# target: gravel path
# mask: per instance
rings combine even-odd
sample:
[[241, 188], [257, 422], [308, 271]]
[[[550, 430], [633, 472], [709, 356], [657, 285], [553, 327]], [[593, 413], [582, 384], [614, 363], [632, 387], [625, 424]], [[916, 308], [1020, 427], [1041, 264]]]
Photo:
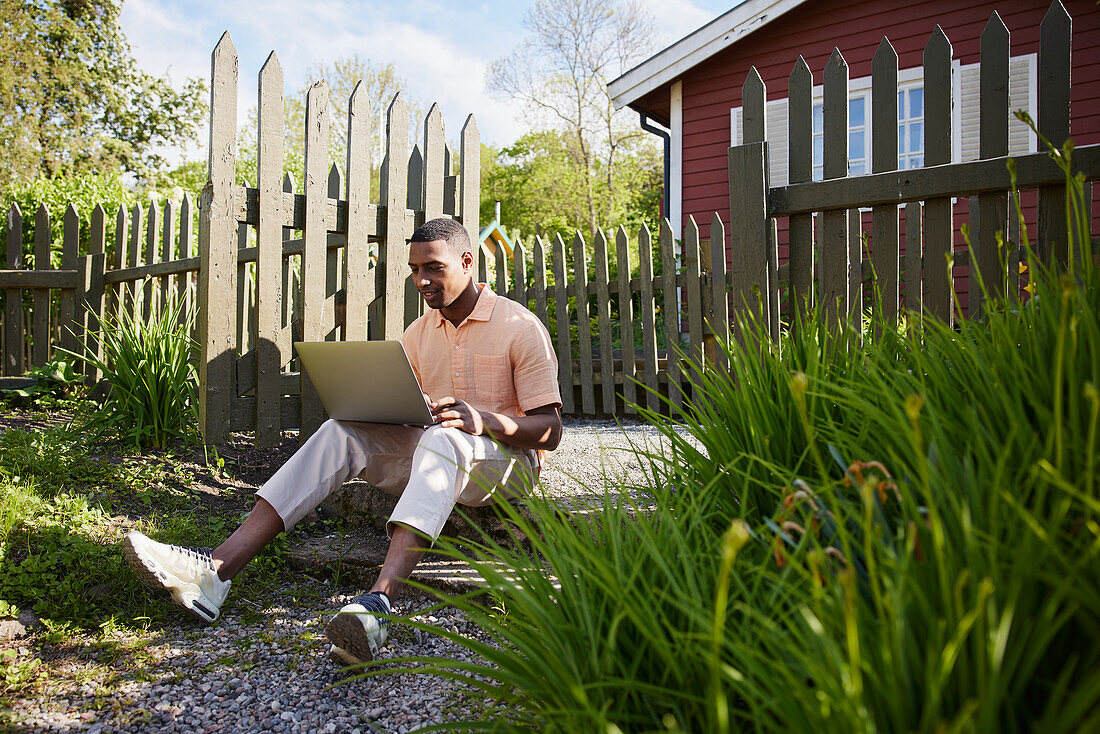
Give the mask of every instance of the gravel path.
[[[330, 615], [356, 593], [356, 589], [336, 588], [329, 582], [301, 577], [266, 609], [252, 609], [243, 602], [231, 603], [217, 626], [205, 628], [181, 616], [172, 626], [143, 634], [118, 634], [105, 645], [102, 637], [74, 636], [49, 651], [51, 673], [35, 699], [12, 699], [12, 714], [20, 731], [51, 732], [55, 731], [402, 732], [454, 720], [477, 705], [453, 682], [429, 676], [408, 674], [362, 679], [328, 688], [346, 675], [328, 657], [323, 628]], [[641, 478], [637, 460], [616, 448], [653, 441], [657, 431], [650, 426], [593, 419], [568, 419], [560, 448], [551, 457], [541, 479], [550, 493], [566, 501], [598, 496], [604, 476]], [[442, 655], [459, 658], [467, 653], [452, 643], [397, 624], [382, 657], [413, 655]], [[417, 618], [473, 637], [482, 633], [458, 611], [450, 608]], [[432, 605], [428, 597], [403, 599], [395, 609], [401, 615], [416, 615]], [[35, 651], [19, 648], [21, 660]]]

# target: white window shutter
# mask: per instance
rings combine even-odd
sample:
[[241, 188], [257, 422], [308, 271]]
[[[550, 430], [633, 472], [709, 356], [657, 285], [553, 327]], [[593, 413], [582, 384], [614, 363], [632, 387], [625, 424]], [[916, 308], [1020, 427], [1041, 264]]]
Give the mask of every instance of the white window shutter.
[[766, 135], [769, 143], [769, 158], [770, 186], [786, 186], [788, 182], [788, 99], [779, 99], [767, 103]]
[[[1036, 110], [1032, 109], [1036, 69], [1036, 54], [1010, 58], [1009, 69], [1009, 155], [1024, 155], [1035, 149], [1034, 135], [1025, 123], [1016, 119], [1014, 112], [1018, 109], [1025, 109], [1035, 118]], [[961, 109], [959, 134], [961, 138], [961, 161], [978, 161], [980, 148], [980, 99], [979, 95], [980, 63], [961, 66], [959, 77]]]

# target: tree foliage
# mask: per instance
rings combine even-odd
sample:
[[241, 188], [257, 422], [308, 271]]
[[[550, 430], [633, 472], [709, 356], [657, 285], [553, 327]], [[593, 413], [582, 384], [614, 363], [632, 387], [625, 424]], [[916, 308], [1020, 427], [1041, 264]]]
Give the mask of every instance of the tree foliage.
[[[499, 150], [484, 147], [482, 159], [481, 222], [493, 220], [493, 208], [496, 201], [502, 202], [502, 218], [524, 238], [540, 233], [548, 236], [557, 233], [568, 235], [575, 231], [590, 232], [590, 213], [583, 155], [574, 136], [559, 130], [542, 130], [525, 133], [512, 145]], [[659, 219], [661, 176], [660, 151], [652, 147], [639, 146], [636, 150], [622, 156], [612, 171], [606, 171], [604, 160], [594, 160], [590, 170], [593, 198], [604, 203], [599, 212], [601, 226], [622, 224], [632, 229], [644, 222], [652, 227]]]
[[205, 113], [205, 82], [190, 78], [178, 92], [167, 80], [140, 72], [118, 23], [120, 3], [115, 0], [0, 0], [0, 145], [6, 152], [7, 164], [0, 176], [0, 186], [70, 174], [125, 172], [143, 175], [164, 165], [157, 147], [194, 140]]
[[[626, 112], [616, 112], [606, 85], [649, 51], [652, 36], [652, 19], [632, 0], [536, 0], [525, 17], [526, 36], [509, 55], [494, 62], [488, 71], [488, 86], [497, 93], [521, 102], [528, 118], [541, 132], [523, 138], [504, 152], [504, 165], [519, 164], [521, 170], [539, 169], [543, 175], [530, 184], [538, 189], [551, 167], [557, 165], [555, 189], [563, 198], [547, 200], [541, 205], [553, 213], [543, 219], [565, 218], [571, 226], [590, 231], [599, 226], [626, 222], [628, 208], [637, 203], [633, 186], [652, 176], [647, 170], [621, 171], [638, 166], [660, 165], [655, 140], [639, 129], [635, 120]], [[543, 158], [544, 165], [534, 163]]]

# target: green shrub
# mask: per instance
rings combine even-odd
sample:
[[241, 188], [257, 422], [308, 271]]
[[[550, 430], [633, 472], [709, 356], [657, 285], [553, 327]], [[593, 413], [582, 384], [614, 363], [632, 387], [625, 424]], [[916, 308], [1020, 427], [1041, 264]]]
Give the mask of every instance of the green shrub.
[[111, 386], [106, 402], [93, 418], [94, 422], [116, 433], [125, 441], [138, 446], [166, 447], [173, 439], [193, 440], [197, 431], [196, 394], [198, 378], [192, 358], [191, 326], [193, 313], [180, 318], [184, 306], [171, 297], [165, 307], [146, 320], [141, 317], [139, 305], [103, 319], [99, 334], [103, 357], [90, 354], [80, 357], [101, 371]]

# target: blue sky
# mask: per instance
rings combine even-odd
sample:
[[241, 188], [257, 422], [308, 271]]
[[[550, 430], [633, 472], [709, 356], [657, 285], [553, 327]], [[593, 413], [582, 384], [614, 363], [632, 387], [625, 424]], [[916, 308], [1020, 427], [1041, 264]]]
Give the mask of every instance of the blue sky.
[[[523, 35], [522, 20], [529, 1], [461, 2], [457, 0], [409, 0], [405, 2], [380, 2], [373, 0], [232, 0], [124, 0], [120, 22], [140, 66], [149, 73], [169, 76], [177, 83], [192, 75], [209, 79], [210, 52], [223, 31], [229, 30], [239, 54], [240, 87], [238, 120], [242, 120], [256, 98], [256, 76], [271, 49], [276, 51], [283, 66], [288, 94], [306, 84], [305, 68], [312, 63], [326, 63], [355, 53], [380, 63], [392, 62], [407, 81], [411, 97], [441, 106], [449, 137], [455, 137], [467, 114], [474, 113], [484, 142], [502, 146], [511, 142], [527, 128], [513, 103], [491, 97], [484, 88], [485, 69], [491, 61], [508, 53]], [[681, 37], [737, 4], [712, 0], [638, 0], [652, 14], [659, 29], [658, 49]], [[186, 152], [187, 158], [201, 157], [203, 147]]]

